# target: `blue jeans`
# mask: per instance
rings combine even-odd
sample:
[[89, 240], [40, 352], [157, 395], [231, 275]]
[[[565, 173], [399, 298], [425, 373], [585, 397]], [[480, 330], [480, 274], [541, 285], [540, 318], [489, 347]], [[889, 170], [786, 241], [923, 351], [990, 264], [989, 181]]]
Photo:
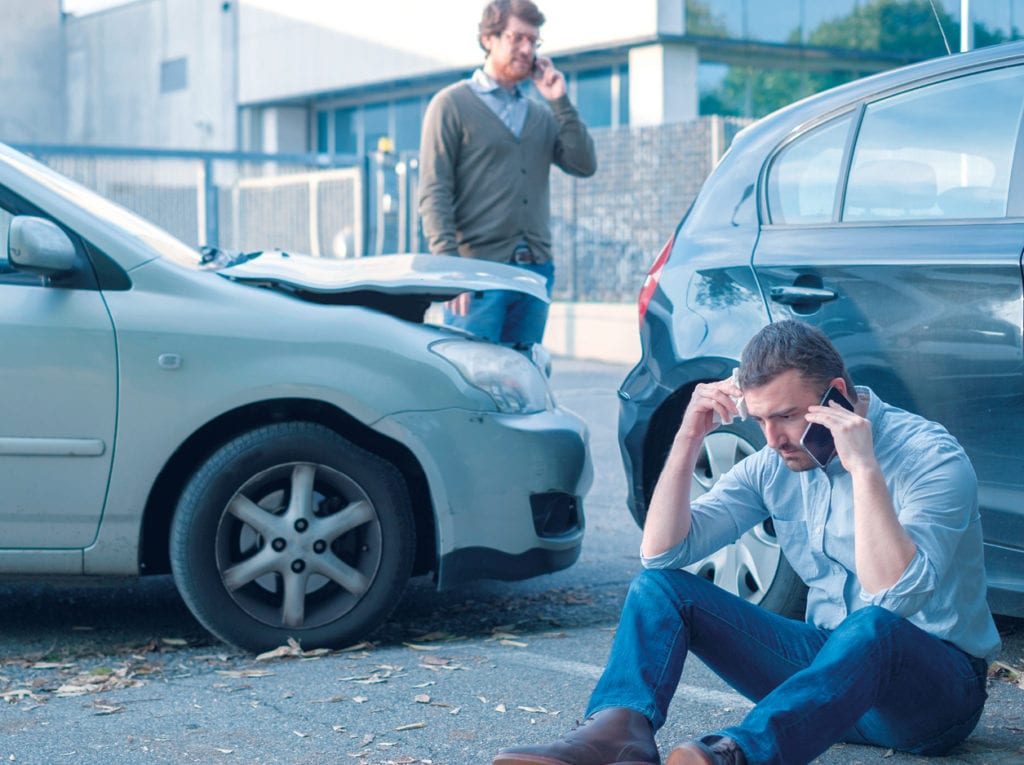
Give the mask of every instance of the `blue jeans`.
[[851, 613], [836, 630], [824, 630], [768, 612], [728, 593], [704, 579], [680, 570], [644, 570], [634, 579], [625, 602], [607, 666], [591, 698], [587, 715], [612, 707], [626, 707], [644, 714], [658, 730], [663, 724], [690, 649], [733, 688], [757, 704], [737, 727], [712, 732], [735, 739], [750, 763], [789, 765], [808, 762], [838, 741], [876, 745], [924, 755], [942, 754], [966, 738], [979, 721], [986, 697], [986, 663], [929, 634], [888, 610], [872, 606]]
[[[548, 304], [531, 296], [517, 292], [496, 290], [479, 293], [465, 294], [445, 305], [444, 312], [444, 324], [465, 330], [494, 342], [525, 347], [542, 341], [548, 315]], [[515, 264], [521, 268], [527, 269], [544, 277], [547, 285], [547, 294], [550, 299], [554, 277], [554, 264], [550, 262], [542, 264]], [[452, 310], [451, 303], [458, 305], [458, 309]]]

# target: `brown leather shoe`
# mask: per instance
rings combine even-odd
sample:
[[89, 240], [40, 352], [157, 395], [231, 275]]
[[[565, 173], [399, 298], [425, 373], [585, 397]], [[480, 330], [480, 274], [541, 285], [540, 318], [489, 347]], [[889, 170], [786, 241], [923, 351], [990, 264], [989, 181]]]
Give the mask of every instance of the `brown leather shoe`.
[[728, 737], [715, 735], [708, 735], [697, 741], [689, 742], [678, 747], [670, 753], [664, 765], [747, 765], [746, 757], [734, 740]]
[[716, 765], [713, 753], [704, 745], [697, 742], [689, 742], [674, 749], [669, 755], [665, 765]]
[[661, 765], [650, 722], [644, 715], [626, 708], [613, 708], [598, 712], [585, 720], [562, 740], [548, 745], [501, 749], [493, 761], [493, 765]]

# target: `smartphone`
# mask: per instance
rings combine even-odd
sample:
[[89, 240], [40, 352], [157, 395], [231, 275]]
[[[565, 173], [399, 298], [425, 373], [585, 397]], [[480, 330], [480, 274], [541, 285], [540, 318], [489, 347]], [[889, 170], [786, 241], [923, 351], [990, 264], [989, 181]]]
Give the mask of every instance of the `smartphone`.
[[[809, 423], [801, 438], [800, 445], [810, 456], [818, 466], [824, 469], [836, 454], [833, 436], [830, 430], [825, 426], [815, 423]], [[853, 411], [854, 407], [844, 395], [832, 385], [826, 392], [821, 401], [821, 406], [828, 406], [830, 401], [834, 401], [848, 410]]]

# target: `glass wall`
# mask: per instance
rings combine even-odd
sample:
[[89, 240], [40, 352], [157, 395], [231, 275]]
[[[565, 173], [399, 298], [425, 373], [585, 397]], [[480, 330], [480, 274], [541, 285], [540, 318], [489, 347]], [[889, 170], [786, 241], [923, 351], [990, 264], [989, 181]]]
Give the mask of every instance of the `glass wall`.
[[[315, 133], [310, 142], [318, 152], [345, 154], [356, 154], [377, 151], [380, 138], [389, 137], [395, 152], [418, 151], [422, 118], [431, 93], [366, 104], [338, 107], [322, 107], [317, 110], [313, 122]], [[624, 64], [575, 72], [566, 71], [570, 93], [586, 124], [593, 128], [624, 126], [628, 124], [628, 67]], [[533, 98], [540, 98], [532, 86], [527, 86]]]
[[[854, 79], [908, 62], [946, 54], [946, 43], [955, 51], [960, 45], [960, 0], [935, 0], [934, 11], [930, 0], [678, 0], [685, 8], [685, 35], [697, 45], [700, 58], [698, 77], [700, 113], [757, 118], [798, 99]], [[388, 136], [396, 152], [418, 151], [422, 116], [432, 92], [364, 104], [317, 107], [311, 144], [319, 151], [348, 154], [376, 151], [379, 139]], [[559, 63], [568, 78], [569, 91], [586, 124], [592, 128], [617, 128], [629, 124], [629, 77], [625, 51], [619, 62], [577, 69], [584, 61]], [[1022, 37], [1018, 26], [1024, 22], [1024, 0], [971, 0], [975, 48]], [[808, 46], [825, 52], [809, 56], [803, 49]]]
[[398, 152], [418, 150], [422, 115], [427, 100], [427, 96], [414, 96], [393, 100], [357, 105], [330, 108], [326, 107], [316, 111], [314, 123], [315, 134], [311, 142], [318, 152], [327, 152], [341, 154], [359, 154], [377, 151], [382, 138], [389, 138], [394, 151]]
[[426, 99], [421, 97], [413, 97], [395, 101], [393, 106], [394, 110], [394, 134], [395, 148], [398, 152], [419, 150], [422, 113]]
[[[797, 43], [814, 44], [815, 35], [827, 34], [828, 28], [843, 25], [849, 31], [858, 24], [864, 32], [848, 39], [847, 47], [884, 50], [893, 29], [879, 31], [877, 21], [898, 25], [920, 23], [922, 32], [933, 34], [941, 46], [942, 42], [930, 0], [773, 0], [685, 0], [686, 34], [775, 43]], [[1003, 41], [1020, 37], [1019, 29], [1024, 17], [1024, 0], [971, 0], [970, 10], [974, 26], [982, 28], [983, 34]], [[960, 0], [936, 0], [935, 4], [952, 48], [959, 48]]]
[[377, 103], [363, 107], [363, 139], [360, 153], [366, 154], [374, 152], [384, 147], [380, 139], [388, 139], [394, 145], [393, 132], [389, 127], [389, 113], [393, 103]]
[[359, 146], [356, 108], [351, 108], [335, 109], [331, 115], [333, 119], [333, 144], [329, 150], [339, 154], [356, 154]]
[[591, 128], [616, 127], [627, 125], [629, 121], [628, 96], [628, 66], [622, 65], [580, 71], [568, 74], [573, 101], [585, 123]]
[[[736, 41], [737, 45], [702, 46], [699, 74], [700, 113], [758, 117], [803, 97], [886, 68], [945, 54], [960, 49], [960, 0], [936, 0], [934, 8], [930, 0], [796, 0], [773, 2], [758, 0], [685, 0], [686, 33], [700, 44], [700, 37]], [[1024, 0], [972, 0], [970, 10], [975, 48], [1021, 38], [1019, 25], [1024, 8]], [[764, 45], [759, 60], [746, 63], [740, 47], [749, 43]], [[826, 56], [809, 57], [801, 54], [803, 45], [828, 51]]]

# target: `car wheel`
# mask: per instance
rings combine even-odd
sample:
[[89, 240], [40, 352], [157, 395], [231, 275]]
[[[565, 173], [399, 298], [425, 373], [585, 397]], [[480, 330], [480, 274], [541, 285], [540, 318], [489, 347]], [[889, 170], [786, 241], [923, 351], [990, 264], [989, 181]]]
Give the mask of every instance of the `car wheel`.
[[183, 492], [174, 516], [170, 548], [173, 577], [186, 604], [205, 627], [224, 641], [249, 650], [262, 651], [277, 647], [294, 637], [304, 648], [345, 646], [362, 639], [388, 616], [400, 597], [411, 572], [414, 553], [414, 525], [407, 490], [400, 474], [392, 465], [354, 445], [326, 427], [300, 421], [262, 427], [236, 437], [214, 453], [196, 472]]
[[[803, 619], [806, 600], [806, 587], [789, 565], [778, 544], [770, 518], [748, 531], [736, 541], [686, 569], [715, 582], [718, 586], [764, 608], [791, 618]], [[760, 433], [735, 423], [712, 432], [706, 437], [692, 478], [691, 499], [695, 499], [707, 492], [714, 483], [738, 462], [759, 449]]]

